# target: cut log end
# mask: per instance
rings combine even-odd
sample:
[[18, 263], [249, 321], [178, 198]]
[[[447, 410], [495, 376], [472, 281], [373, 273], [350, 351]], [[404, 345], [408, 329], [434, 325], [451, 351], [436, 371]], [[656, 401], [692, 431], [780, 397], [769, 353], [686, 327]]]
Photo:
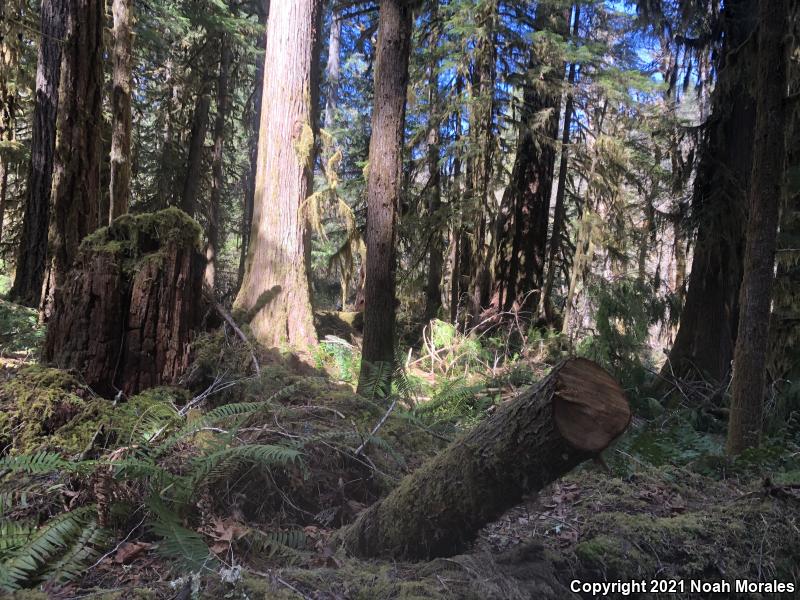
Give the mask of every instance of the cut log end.
[[559, 432], [567, 442], [578, 449], [590, 452], [600, 452], [609, 446], [627, 427], [631, 418], [630, 408], [622, 388], [606, 371], [596, 364], [586, 359], [575, 358], [566, 362], [558, 372], [552, 404], [554, 420]]

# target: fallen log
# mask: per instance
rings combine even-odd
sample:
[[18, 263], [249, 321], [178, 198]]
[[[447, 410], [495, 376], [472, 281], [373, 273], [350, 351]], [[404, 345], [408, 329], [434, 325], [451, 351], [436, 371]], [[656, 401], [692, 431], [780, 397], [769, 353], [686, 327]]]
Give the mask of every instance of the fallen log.
[[456, 555], [473, 539], [481, 527], [518, 503], [524, 494], [539, 490], [586, 460], [595, 457], [625, 430], [631, 418], [628, 402], [619, 384], [601, 367], [586, 359], [574, 358], [561, 363], [540, 383], [524, 391], [415, 472], [405, 477], [389, 495], [366, 510], [338, 536], [348, 552], [359, 557], [388, 557], [413, 560]]

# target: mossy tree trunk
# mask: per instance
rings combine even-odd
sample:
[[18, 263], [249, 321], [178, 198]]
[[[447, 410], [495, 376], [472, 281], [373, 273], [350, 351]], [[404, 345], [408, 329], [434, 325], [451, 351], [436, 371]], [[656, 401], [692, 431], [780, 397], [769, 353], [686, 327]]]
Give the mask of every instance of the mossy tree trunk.
[[42, 0], [40, 12], [41, 37], [38, 51], [36, 81], [29, 169], [22, 229], [15, 278], [10, 294], [11, 298], [24, 305], [34, 307], [40, 302], [48, 257], [48, 231], [56, 133], [56, 122], [61, 59], [61, 46], [66, 20], [67, 0]]
[[205, 261], [199, 251], [200, 227], [185, 214], [174, 207], [154, 214], [125, 215], [86, 239], [73, 268], [56, 294], [55, 312], [48, 328], [44, 358], [58, 366], [77, 370], [88, 385], [99, 394], [112, 397], [120, 390], [129, 396], [148, 387], [177, 383], [189, 364], [189, 344], [201, 318], [200, 298]]
[[585, 359], [571, 359], [556, 367], [543, 381], [520, 394], [415, 472], [403, 479], [395, 490], [361, 514], [357, 520], [340, 534], [345, 548], [353, 554], [364, 557], [384, 556], [400, 559], [423, 559], [457, 554], [470, 542], [481, 527], [519, 502], [524, 494], [538, 490], [604, 449], [626, 429], [632, 415], [620, 385], [599, 366]]
[[366, 266], [363, 352], [359, 387], [363, 388], [372, 367], [382, 363], [394, 363], [396, 260], [396, 229], [402, 181], [402, 159], [405, 119], [405, 106], [409, 76], [408, 69], [412, 29], [412, 7], [404, 0], [382, 0], [380, 4], [379, 32], [375, 72], [375, 89], [369, 157], [369, 172], [367, 188]]
[[313, 320], [308, 271], [310, 256], [310, 230], [301, 206], [311, 191], [315, 136], [314, 126], [317, 88], [314, 84], [322, 7], [322, 0], [296, 0], [271, 4], [267, 26], [267, 38], [253, 216], [244, 276], [234, 307], [239, 312], [248, 315], [252, 332], [261, 343], [269, 347], [289, 346], [302, 351], [316, 344], [317, 338]]
[[760, 0], [759, 17], [757, 79], [757, 109], [749, 206], [743, 279], [741, 287], [739, 333], [735, 347], [731, 405], [727, 445], [728, 452], [734, 455], [759, 444], [762, 428], [770, 318], [779, 214], [783, 188], [786, 151], [785, 100], [787, 73], [788, 6], [786, 0]]

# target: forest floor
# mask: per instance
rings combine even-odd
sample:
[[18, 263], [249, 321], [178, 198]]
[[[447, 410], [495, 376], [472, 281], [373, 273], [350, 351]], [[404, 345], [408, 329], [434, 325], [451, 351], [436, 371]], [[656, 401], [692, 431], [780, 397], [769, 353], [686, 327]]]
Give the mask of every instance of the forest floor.
[[[40, 339], [26, 312], [5, 310], [5, 322], [18, 327], [13, 348], [0, 357], [0, 463], [0, 560], [12, 598], [258, 598], [357, 599], [490, 598], [507, 599], [595, 597], [570, 591], [571, 582], [685, 581], [687, 597], [712, 596], [688, 592], [689, 581], [800, 582], [800, 427], [794, 420], [757, 450], [732, 463], [723, 456], [721, 426], [708, 422], [707, 412], [684, 406], [666, 410], [641, 401], [630, 429], [606, 454], [604, 464], [585, 464], [487, 525], [469, 549], [456, 556], [418, 563], [356, 560], [334, 545], [335, 532], [441, 448], [460, 431], [471, 426], [524, 384], [519, 362], [505, 369], [493, 365], [478, 378], [430, 387], [438, 370], [463, 370], [464, 340], [448, 340], [461, 350], [438, 353], [435, 365], [415, 357], [399, 385], [401, 401], [376, 432], [387, 407], [386, 398], [356, 396], [348, 382], [357, 367], [343, 337], [330, 338], [313, 366], [293, 358], [259, 350], [260, 377], [249, 372], [250, 350], [223, 332], [205, 337], [198, 346], [196, 365], [183, 388], [154, 389], [117, 405], [95, 396], [72, 374], [36, 365], [26, 348]], [[539, 354], [523, 370], [530, 382], [541, 377], [552, 364]], [[763, 589], [740, 597], [781, 597]], [[671, 594], [631, 594], [635, 598], [677, 597]]]

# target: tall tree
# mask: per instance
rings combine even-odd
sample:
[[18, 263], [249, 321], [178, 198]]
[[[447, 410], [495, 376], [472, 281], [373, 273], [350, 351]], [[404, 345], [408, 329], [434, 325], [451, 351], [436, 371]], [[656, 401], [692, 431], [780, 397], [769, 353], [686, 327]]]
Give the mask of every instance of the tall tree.
[[224, 166], [223, 162], [226, 122], [229, 110], [229, 75], [232, 57], [230, 43], [226, 34], [222, 33], [219, 40], [220, 48], [220, 59], [217, 86], [217, 105], [213, 136], [214, 142], [212, 161], [212, 173], [211, 192], [209, 200], [208, 225], [206, 249], [206, 256], [205, 283], [212, 291], [215, 285], [217, 256], [220, 240], [221, 213], [220, 208], [224, 183]]
[[738, 454], [746, 448], [759, 445], [762, 426], [767, 351], [769, 343], [769, 325], [779, 212], [783, 187], [786, 151], [785, 124], [785, 98], [787, 75], [788, 2], [784, 0], [759, 0], [757, 83], [757, 103], [752, 171], [749, 194], [749, 216], [747, 226], [744, 272], [740, 297], [739, 331], [735, 347], [731, 405], [727, 445], [729, 454]]
[[554, 43], [546, 37], [552, 32], [566, 36], [570, 10], [540, 2], [537, 9], [534, 27], [539, 36], [531, 48], [527, 75], [523, 93], [517, 150], [510, 181], [501, 204], [507, 217], [498, 219], [496, 242], [498, 246], [496, 267], [498, 308], [508, 310], [515, 304], [529, 315], [537, 307], [543, 284], [549, 213], [555, 163], [555, 150], [561, 102], [561, 83], [564, 77], [564, 63]]
[[198, 94], [193, 113], [189, 145], [186, 162], [183, 190], [181, 198], [181, 209], [192, 217], [196, 217], [199, 191], [203, 165], [203, 159], [211, 100], [210, 96], [204, 89]]
[[[552, 229], [549, 237], [547, 268], [544, 286], [541, 294], [539, 313], [545, 317], [548, 322], [552, 322], [554, 317], [552, 307], [552, 295], [557, 267], [558, 254], [561, 247], [566, 214], [565, 199], [569, 160], [571, 128], [574, 110], [574, 99], [572, 88], [575, 84], [577, 76], [577, 63], [573, 61], [569, 66], [567, 80], [568, 87], [565, 104], [562, 129], [560, 158]], [[580, 23], [580, 4], [576, 4], [574, 9], [573, 24], [571, 34], [571, 39], [576, 40], [578, 36]]]
[[68, 0], [66, 7], [66, 26], [61, 61], [61, 76], [59, 89], [52, 191], [53, 214], [50, 243], [53, 253], [53, 278], [55, 302], [58, 303], [58, 292], [75, 257], [82, 239], [97, 228], [99, 223], [101, 148], [101, 127], [103, 76], [102, 66], [103, 44], [104, 3], [99, 0]]
[[331, 16], [331, 20], [328, 44], [328, 57], [325, 72], [325, 77], [327, 84], [325, 108], [323, 125], [325, 129], [333, 128], [334, 120], [338, 105], [341, 66], [340, 59], [341, 36], [342, 24], [340, 16], [332, 9]]
[[[249, 160], [243, 206], [241, 228], [241, 243], [239, 263], [237, 277], [237, 289], [241, 286], [244, 275], [252, 222], [258, 161], [258, 133], [260, 125], [262, 106], [262, 94], [265, 64], [262, 56], [257, 63], [254, 84], [254, 92], [252, 96], [251, 110], [246, 112], [246, 120], [248, 132]], [[259, 37], [258, 48], [263, 52], [266, 46], [266, 27], [269, 9], [269, 0], [262, 0], [257, 5], [258, 20], [263, 32]]]
[[313, 82], [318, 54], [315, 50], [320, 34], [322, 0], [298, 0], [291, 2], [280, 2], [271, 4], [268, 25], [253, 220], [244, 277], [234, 307], [248, 316], [252, 330], [259, 341], [268, 346], [290, 345], [301, 350], [316, 343], [308, 277], [310, 246], [309, 228], [301, 208], [311, 188], [316, 97], [317, 89]]
[[110, 208], [108, 218], [109, 222], [128, 211], [130, 200], [131, 158], [131, 98], [132, 76], [132, 41], [131, 24], [132, 20], [130, 0], [113, 0], [112, 6], [113, 24], [112, 36], [113, 40], [113, 82], [111, 103], [112, 107], [112, 128], [110, 174]]
[[43, 0], [41, 4], [41, 32], [37, 63], [36, 86], [28, 180], [23, 222], [15, 278], [10, 294], [11, 299], [28, 306], [37, 306], [40, 300], [48, 257], [48, 232], [56, 132], [56, 125], [61, 67], [61, 43], [65, 28], [68, 0]]
[[699, 370], [701, 374], [722, 381], [730, 372], [738, 320], [739, 288], [742, 275], [742, 245], [752, 159], [755, 112], [752, 83], [756, 78], [754, 31], [757, 25], [757, 0], [729, 0], [725, 4], [721, 14], [723, 38], [717, 81], [711, 99], [711, 116], [708, 120], [694, 189], [693, 210], [697, 226], [697, 236], [686, 301], [681, 314], [679, 329], [665, 368], [665, 374], [681, 376]]
[[370, 369], [380, 364], [392, 363], [394, 358], [396, 262], [396, 230], [402, 180], [402, 160], [409, 61], [413, 20], [411, 4], [405, 0], [381, 0], [375, 74], [372, 132], [369, 150], [369, 171], [367, 187], [366, 270], [363, 350], [359, 386], [362, 390], [370, 375]]
[[425, 319], [430, 320], [437, 316], [442, 306], [441, 280], [444, 263], [444, 250], [443, 229], [440, 216], [442, 189], [442, 181], [440, 163], [440, 104], [439, 79], [440, 71], [437, 51], [441, 28], [436, 2], [430, 9], [428, 84], [428, 98], [429, 110], [427, 130], [427, 167], [429, 178], [427, 185], [428, 199], [428, 212], [432, 228], [428, 254], [428, 269], [426, 287]]

